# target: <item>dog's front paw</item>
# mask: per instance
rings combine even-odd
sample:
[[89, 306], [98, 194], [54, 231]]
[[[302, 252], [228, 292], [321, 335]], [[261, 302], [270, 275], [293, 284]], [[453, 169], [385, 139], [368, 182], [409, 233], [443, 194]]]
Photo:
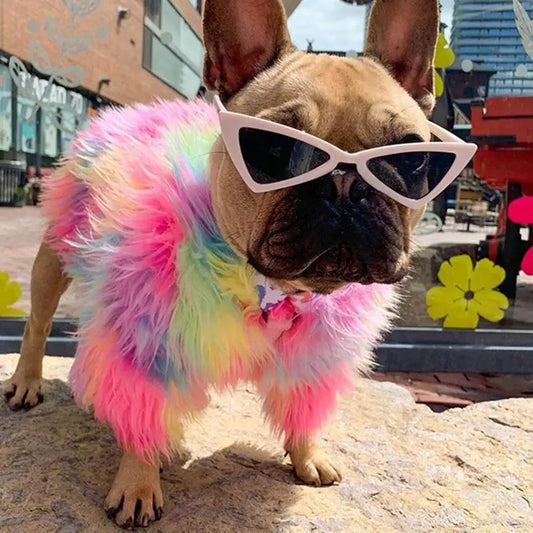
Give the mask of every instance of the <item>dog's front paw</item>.
[[43, 402], [43, 396], [41, 390], [42, 381], [40, 377], [29, 377], [15, 372], [12, 378], [4, 382], [3, 389], [4, 396], [9, 407], [14, 410], [18, 410], [24, 408], [27, 410]]
[[341, 474], [338, 468], [334, 466], [323, 451], [315, 446], [298, 448], [289, 452], [297, 477], [307, 484], [317, 486], [330, 485], [336, 482], [340, 482], [342, 478]]
[[126, 529], [132, 529], [136, 527], [147, 527], [151, 521], [160, 519], [162, 515], [163, 499], [159, 475], [159, 466], [146, 464], [130, 454], [124, 454], [119, 469], [112, 486], [106, 498], [104, 506], [108, 518], [113, 519], [117, 525]]

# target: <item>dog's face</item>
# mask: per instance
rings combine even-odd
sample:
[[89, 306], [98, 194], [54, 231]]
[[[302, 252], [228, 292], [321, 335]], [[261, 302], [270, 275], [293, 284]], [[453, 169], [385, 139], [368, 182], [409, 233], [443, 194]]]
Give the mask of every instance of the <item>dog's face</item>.
[[[245, 7], [236, 0], [208, 0], [205, 7], [204, 32], [206, 47], [205, 79], [209, 87], [218, 89], [230, 110], [266, 119], [308, 132], [348, 152], [354, 152], [379, 146], [431, 139], [426, 116], [432, 109], [432, 62], [438, 26], [437, 0], [376, 0], [370, 20], [365, 57], [350, 59], [295, 51], [289, 41], [283, 9], [277, 0], [247, 0]], [[411, 229], [421, 215], [403, 206], [366, 184], [358, 174], [355, 166], [347, 165], [308, 183], [269, 193], [254, 194], [244, 182], [227, 155], [221, 138], [213, 149], [210, 166], [213, 203], [218, 223], [229, 244], [259, 271], [286, 288], [329, 292], [349, 282], [368, 283], [395, 283], [407, 273]], [[379, 171], [387, 173], [393, 171], [385, 166]]]

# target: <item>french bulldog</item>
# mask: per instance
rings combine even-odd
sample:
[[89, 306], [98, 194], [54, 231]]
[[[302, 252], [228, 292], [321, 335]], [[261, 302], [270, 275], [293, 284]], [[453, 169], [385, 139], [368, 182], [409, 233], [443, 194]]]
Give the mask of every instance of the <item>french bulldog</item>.
[[[208, 89], [217, 91], [227, 111], [258, 118], [306, 133], [352, 155], [375, 147], [430, 141], [431, 135], [427, 120], [433, 108], [433, 61], [439, 26], [439, 0], [374, 0], [363, 55], [355, 58], [311, 54], [296, 50], [290, 39], [285, 12], [281, 0], [205, 0], [203, 22], [205, 50], [204, 81]], [[280, 291], [291, 293], [331, 294], [349, 284], [396, 284], [407, 274], [411, 246], [411, 232], [424, 208], [409, 208], [365, 182], [355, 165], [343, 164], [306, 183], [258, 193], [248, 187], [227, 152], [222, 136], [213, 145], [209, 166], [211, 198], [216, 222], [228, 246]], [[59, 299], [71, 282], [59, 255], [44, 241], [33, 264], [31, 287], [31, 313], [25, 328], [20, 359], [13, 377], [4, 384], [4, 393], [11, 409], [30, 408], [41, 402], [42, 363], [46, 340]], [[147, 461], [126, 449], [104, 507], [121, 527], [145, 526], [162, 515], [163, 499], [159, 477], [160, 461]], [[286, 447], [297, 475], [306, 483], [325, 486], [341, 480], [340, 472], [316, 444], [315, 434], [309, 434]]]

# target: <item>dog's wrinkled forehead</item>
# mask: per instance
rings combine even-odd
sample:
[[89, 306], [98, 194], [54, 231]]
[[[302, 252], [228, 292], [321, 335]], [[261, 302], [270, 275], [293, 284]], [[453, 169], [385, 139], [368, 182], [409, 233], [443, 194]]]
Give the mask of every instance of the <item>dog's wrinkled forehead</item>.
[[384, 145], [398, 143], [408, 136], [414, 136], [426, 141], [430, 139], [429, 127], [425, 115], [416, 101], [395, 81], [384, 67], [371, 58], [341, 58], [333, 56], [296, 53], [282, 59], [266, 73], [259, 76], [229, 102], [230, 108], [306, 131], [331, 143], [344, 150], [352, 152]]

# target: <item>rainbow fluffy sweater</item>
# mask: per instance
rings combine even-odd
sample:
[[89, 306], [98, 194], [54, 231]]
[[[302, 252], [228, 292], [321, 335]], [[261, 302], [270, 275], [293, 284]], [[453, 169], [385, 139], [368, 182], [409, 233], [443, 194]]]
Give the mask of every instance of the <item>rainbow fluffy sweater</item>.
[[183, 102], [174, 101], [107, 111], [76, 138], [62, 166], [47, 180], [42, 204], [49, 223], [46, 240], [61, 258], [66, 272], [81, 286], [79, 344], [70, 377], [75, 397], [83, 407], [93, 407], [96, 418], [110, 424], [120, 445], [146, 459], [177, 450], [181, 436], [181, 422], [202, 410], [208, 404], [209, 388], [225, 389], [242, 380], [254, 382], [262, 399], [266, 418], [289, 445], [317, 431], [335, 406], [338, 393], [349, 392], [355, 374], [369, 367], [372, 349], [389, 320], [395, 292], [391, 286], [352, 284], [329, 295], [285, 295], [278, 292], [227, 245], [216, 225], [207, 177], [208, 152], [220, 132], [215, 108], [203, 101]]

